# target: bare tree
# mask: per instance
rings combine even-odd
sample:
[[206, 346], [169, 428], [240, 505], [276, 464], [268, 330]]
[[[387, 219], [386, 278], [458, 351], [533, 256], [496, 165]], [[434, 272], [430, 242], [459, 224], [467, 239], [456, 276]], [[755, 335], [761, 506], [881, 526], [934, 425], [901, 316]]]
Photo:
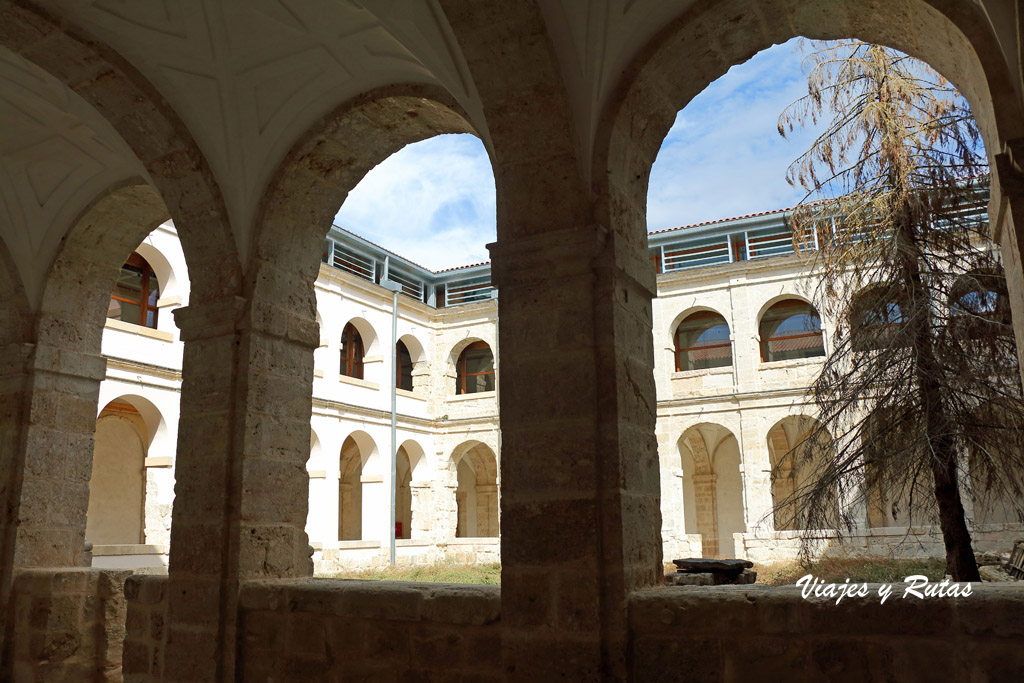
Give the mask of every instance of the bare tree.
[[857, 508], [867, 504], [869, 518], [896, 518], [905, 526], [938, 520], [945, 542], [947, 570], [956, 580], [980, 581], [961, 495], [966, 492], [983, 505], [990, 500], [1008, 501], [1021, 519], [1024, 469], [1024, 410], [1005, 281], [997, 249], [988, 238], [986, 221], [987, 167], [978, 129], [963, 97], [934, 69], [895, 50], [856, 41], [817, 43], [805, 60], [809, 93], [789, 106], [779, 119], [782, 136], [809, 122], [828, 121], [823, 132], [791, 166], [786, 179], [808, 191], [791, 220], [798, 249], [817, 244], [814, 266], [821, 279], [816, 298], [825, 313], [838, 322], [830, 354], [809, 393], [820, 412], [816, 428], [786, 457], [816, 459], [818, 475], [778, 505], [794, 512], [798, 528], [853, 530]]

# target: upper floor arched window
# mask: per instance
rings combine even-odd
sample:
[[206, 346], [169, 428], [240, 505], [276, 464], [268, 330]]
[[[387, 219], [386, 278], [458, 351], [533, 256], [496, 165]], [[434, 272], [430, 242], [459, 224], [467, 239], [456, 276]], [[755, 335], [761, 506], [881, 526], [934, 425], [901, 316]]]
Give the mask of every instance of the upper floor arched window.
[[960, 277], [953, 287], [950, 298], [950, 326], [971, 339], [994, 335], [1012, 335], [1012, 326], [1009, 297], [1005, 277], [1000, 273], [970, 273]]
[[854, 299], [850, 307], [851, 342], [852, 348], [857, 351], [887, 348], [905, 344], [902, 337], [906, 315], [897, 298], [892, 293], [880, 288], [873, 288], [860, 292]]
[[729, 327], [724, 317], [712, 311], [700, 311], [687, 316], [677, 327], [675, 335], [675, 371], [694, 370], [730, 366], [732, 362], [732, 351], [730, 339]]
[[159, 289], [159, 285], [155, 274], [149, 263], [137, 253], [133, 253], [122, 267], [113, 291], [107, 314], [108, 318], [151, 328], [157, 328]]
[[351, 323], [347, 323], [343, 330], [340, 357], [340, 374], [346, 376], [363, 380], [363, 363], [364, 351], [362, 338], [355, 326]]
[[763, 362], [768, 362], [816, 357], [825, 355], [820, 317], [814, 307], [804, 301], [791, 299], [778, 302], [769, 308], [762, 317], [760, 324], [761, 353]]
[[413, 383], [412, 372], [413, 364], [411, 355], [405, 343], [400, 340], [396, 344], [396, 387], [408, 391], [413, 391]]
[[457, 394], [467, 394], [495, 390], [494, 358], [489, 345], [482, 341], [477, 341], [466, 347], [459, 356], [457, 363]]

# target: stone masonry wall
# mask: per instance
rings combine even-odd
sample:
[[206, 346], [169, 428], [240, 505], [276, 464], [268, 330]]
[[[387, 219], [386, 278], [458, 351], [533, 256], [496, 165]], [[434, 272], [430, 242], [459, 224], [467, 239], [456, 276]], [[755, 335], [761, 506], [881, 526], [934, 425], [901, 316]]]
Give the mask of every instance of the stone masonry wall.
[[864, 598], [849, 598], [837, 605], [832, 600], [801, 597], [799, 588], [745, 587], [682, 587], [653, 589], [636, 593], [630, 598], [631, 680], [649, 682], [686, 680], [716, 683], [759, 681], [855, 683], [939, 681], [1024, 681], [1024, 594], [1019, 587], [972, 584], [973, 595], [957, 598], [903, 598], [904, 584], [895, 584], [891, 597], [881, 605], [876, 593]]
[[164, 575], [134, 575], [127, 580], [124, 591], [127, 604], [126, 632], [124, 642], [123, 672], [125, 683], [149, 683], [163, 680], [163, 666], [167, 629], [167, 591], [168, 577]]
[[496, 586], [476, 586], [306, 579], [250, 581], [242, 585], [240, 600], [240, 681], [308, 682], [314, 680], [371, 680], [502, 681], [501, 660], [500, 589]]
[[15, 576], [11, 604], [13, 615], [9, 645], [11, 649], [9, 658], [5, 658], [9, 671], [0, 672], [0, 678], [19, 682], [78, 683], [89, 681], [120, 681], [126, 610], [124, 596], [124, 582], [131, 572], [74, 568], [20, 570]]
[[[935, 526], [889, 527], [868, 529], [861, 533], [844, 534], [841, 545], [835, 536], [815, 540], [812, 545], [812, 557], [839, 556], [945, 557], [945, 549], [940, 527]], [[785, 562], [799, 559], [801, 542], [799, 531], [760, 531], [733, 535], [736, 549], [741, 551], [738, 556], [760, 563]], [[1024, 526], [1017, 524], [988, 524], [971, 526], [972, 547], [978, 552], [1008, 552], [1016, 538], [1024, 537]]]

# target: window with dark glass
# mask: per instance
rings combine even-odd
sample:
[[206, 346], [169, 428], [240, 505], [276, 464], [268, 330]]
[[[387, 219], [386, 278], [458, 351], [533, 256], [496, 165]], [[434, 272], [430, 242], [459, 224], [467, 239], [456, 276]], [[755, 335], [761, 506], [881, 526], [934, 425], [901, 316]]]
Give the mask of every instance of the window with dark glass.
[[412, 362], [411, 355], [406, 346], [402, 341], [398, 341], [396, 345], [396, 361], [397, 365], [396, 372], [396, 387], [408, 391], [413, 391], [412, 366]]
[[113, 291], [108, 309], [107, 317], [113, 319], [155, 329], [157, 327], [159, 288], [156, 276], [148, 262], [137, 253], [133, 253], [122, 267]]
[[856, 297], [851, 308], [851, 344], [854, 350], [861, 351], [888, 348], [905, 344], [901, 337], [904, 328], [905, 316], [900, 304], [882, 291], [870, 290]]
[[492, 352], [486, 342], [479, 341], [469, 345], [460, 355], [457, 364], [457, 394], [466, 394], [489, 391], [493, 391], [495, 387], [494, 378], [494, 365]]
[[728, 325], [723, 316], [713, 312], [704, 311], [692, 314], [682, 321], [676, 330], [675, 339], [675, 371], [685, 371], [730, 366], [732, 362], [732, 352]]
[[811, 305], [798, 300], [786, 300], [777, 303], [767, 310], [761, 319], [760, 332], [762, 361], [768, 362], [816, 357], [825, 355], [819, 315]]
[[1000, 274], [976, 273], [961, 277], [951, 295], [950, 320], [951, 326], [966, 335], [974, 338], [987, 336], [1012, 334], [1012, 327], [1009, 298], [1004, 277]]
[[363, 380], [363, 360], [364, 352], [362, 339], [358, 331], [352, 323], [347, 323], [343, 331], [341, 345], [340, 371], [341, 375], [347, 376]]

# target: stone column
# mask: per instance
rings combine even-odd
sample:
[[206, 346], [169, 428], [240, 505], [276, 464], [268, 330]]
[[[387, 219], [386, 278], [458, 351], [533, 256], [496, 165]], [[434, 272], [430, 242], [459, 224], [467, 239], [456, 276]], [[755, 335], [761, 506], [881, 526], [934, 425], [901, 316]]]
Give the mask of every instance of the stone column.
[[13, 460], [23, 466], [19, 489], [13, 559], [13, 567], [62, 567], [89, 566], [84, 546], [99, 385], [106, 373], [106, 360], [99, 356], [37, 344], [29, 362], [22, 414], [28, 418], [22, 428], [20, 452]]
[[411, 374], [413, 385], [413, 392], [417, 395], [427, 397], [430, 393], [430, 383], [431, 375], [429, 362], [422, 360], [413, 362]]
[[385, 483], [386, 477], [381, 474], [363, 474], [360, 479], [362, 508], [361, 512], [362, 526], [361, 539], [368, 541], [379, 541], [383, 552], [387, 553], [390, 535], [388, 530], [389, 520], [390, 492]]
[[[105, 375], [106, 361], [100, 356], [57, 348], [49, 344], [10, 344], [0, 351], [0, 525], [0, 640], [7, 641], [13, 623], [8, 621], [10, 593], [16, 570], [28, 567], [88, 567], [89, 559], [84, 544], [99, 384]], [[9, 664], [0, 651], [0, 677]]]
[[1024, 382], [1024, 257], [1021, 252], [1024, 248], [1024, 138], [1017, 138], [1005, 142], [1002, 151], [996, 154], [992, 177], [991, 197], [989, 206], [990, 228], [993, 237], [1002, 247], [1001, 253], [1006, 277], [1017, 349], [1020, 373]]
[[708, 557], [717, 557], [719, 553], [716, 483], [717, 478], [715, 474], [698, 474], [693, 477], [694, 485], [696, 520], [697, 531], [702, 537], [703, 556]]
[[185, 343], [168, 590], [169, 603], [166, 681], [234, 679], [238, 584], [244, 579], [307, 576], [313, 572], [305, 526], [308, 503], [308, 476], [304, 467], [309, 454], [313, 352], [319, 342], [315, 322], [236, 297], [175, 310], [175, 317]]
[[655, 423], [651, 306], [654, 281], [642, 244], [629, 244], [600, 226], [575, 227], [525, 236], [503, 235], [499, 219], [499, 243], [492, 248], [493, 279], [499, 291], [499, 335], [503, 384], [500, 394], [502, 439], [501, 476], [503, 661], [510, 680], [614, 680], [626, 678], [626, 599], [631, 590], [658, 582], [661, 572], [659, 481]]
[[425, 540], [432, 538], [432, 523], [431, 516], [433, 512], [431, 483], [426, 481], [410, 481], [412, 528], [410, 532], [410, 538]]
[[744, 516], [747, 530], [751, 532], [775, 529], [773, 509], [774, 503], [771, 478], [771, 460], [763, 430], [763, 420], [755, 419], [741, 421], [743, 451], [741, 455], [741, 466], [743, 470], [744, 496], [745, 505]]
[[485, 537], [498, 536], [497, 493], [497, 485], [476, 485], [476, 496], [477, 510], [476, 514], [477, 524], [477, 531], [476, 536]]

